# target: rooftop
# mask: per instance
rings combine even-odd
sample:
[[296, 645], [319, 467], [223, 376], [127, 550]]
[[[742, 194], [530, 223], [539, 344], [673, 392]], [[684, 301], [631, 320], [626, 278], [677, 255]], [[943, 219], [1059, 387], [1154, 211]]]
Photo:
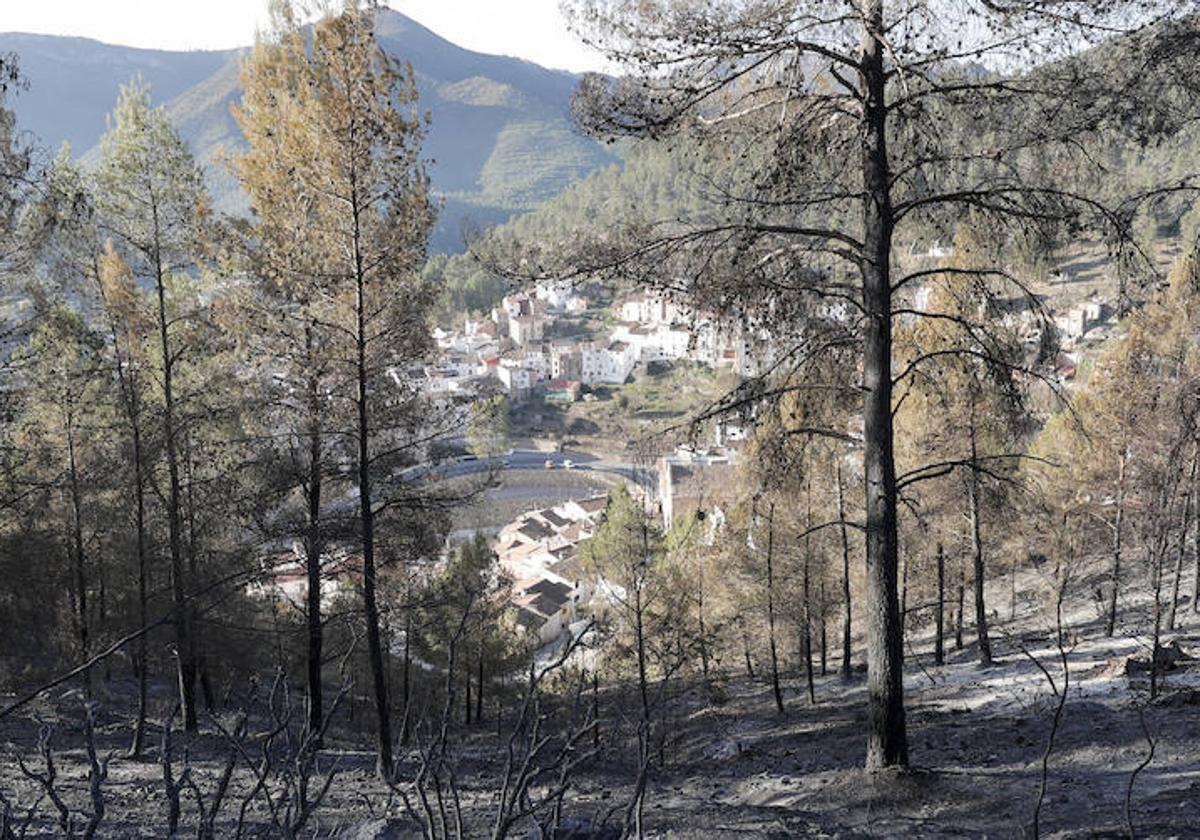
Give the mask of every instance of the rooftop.
[[556, 608], [570, 600], [573, 587], [543, 578], [525, 589], [525, 594], [538, 596], [556, 604]]
[[557, 514], [552, 507], [538, 512], [540, 517], [556, 529], [560, 529], [570, 524], [569, 520]]
[[549, 567], [549, 571], [558, 576], [564, 579], [576, 582], [583, 579], [585, 570], [578, 558], [574, 556], [570, 556], [555, 563]]
[[553, 535], [553, 531], [538, 520], [530, 519], [518, 529], [519, 533], [535, 541], [539, 542]]

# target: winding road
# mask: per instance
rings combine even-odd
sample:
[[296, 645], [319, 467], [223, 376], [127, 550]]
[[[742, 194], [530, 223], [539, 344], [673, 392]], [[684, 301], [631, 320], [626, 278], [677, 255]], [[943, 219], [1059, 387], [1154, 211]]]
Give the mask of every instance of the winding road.
[[[547, 462], [553, 465], [552, 469], [573, 469], [578, 471], [600, 473], [623, 478], [654, 493], [657, 487], [657, 475], [655, 469], [637, 466], [630, 463], [606, 460], [590, 453], [574, 450], [559, 452], [546, 452], [529, 449], [513, 449], [508, 455], [490, 459], [480, 459], [468, 456], [436, 465], [418, 465], [402, 471], [399, 477], [406, 481], [413, 481], [423, 477], [438, 478], [449, 478], [481, 473], [495, 468], [502, 471], [521, 470], [545, 470]], [[573, 466], [567, 467], [568, 462]]]

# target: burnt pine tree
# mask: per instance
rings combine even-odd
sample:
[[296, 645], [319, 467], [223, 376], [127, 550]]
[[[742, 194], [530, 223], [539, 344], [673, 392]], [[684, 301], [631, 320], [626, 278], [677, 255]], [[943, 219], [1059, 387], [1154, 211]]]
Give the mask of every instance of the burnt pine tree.
[[[374, 4], [348, 1], [312, 25], [311, 36], [295, 31], [300, 14], [279, 10], [277, 32], [258, 48], [246, 70], [253, 83], [240, 113], [247, 127], [270, 114], [258, 111], [273, 96], [272, 110], [283, 117], [274, 128], [254, 128], [251, 153], [242, 161], [242, 174], [251, 183], [264, 248], [273, 248], [280, 281], [294, 284], [305, 274], [317, 280], [310, 302], [297, 298], [292, 305], [302, 343], [310, 334], [334, 375], [328, 384], [329, 416], [349, 418], [328, 434], [351, 455], [358, 498], [356, 523], [362, 559], [363, 610], [377, 721], [378, 764], [383, 773], [392, 771], [392, 735], [378, 590], [378, 517], [396, 504], [391, 478], [396, 465], [412, 458], [428, 413], [423, 400], [397, 373], [426, 352], [430, 341], [427, 319], [435, 295], [419, 274], [434, 216], [421, 150], [425, 120], [418, 110], [412, 68], [389, 57], [374, 40]], [[256, 184], [267, 166], [287, 175], [288, 183]], [[282, 133], [280, 140], [261, 145], [268, 129]], [[325, 431], [311, 428], [304, 432], [310, 444]], [[261, 73], [271, 92], [261, 90], [255, 75]], [[299, 230], [273, 229], [299, 222]], [[305, 387], [314, 383], [310, 366]], [[290, 237], [305, 236], [303, 247]]]
[[[63, 147], [50, 173], [50, 193], [70, 201], [59, 201], [54, 233], [45, 257], [59, 281], [70, 288], [77, 297], [98, 309], [98, 332], [104, 336], [103, 368], [114, 387], [109, 389], [125, 434], [125, 459], [131, 469], [128, 478], [132, 501], [132, 521], [137, 568], [138, 614], [142, 628], [149, 623], [149, 558], [150, 546], [147, 501], [149, 470], [153, 448], [150, 432], [147, 339], [154, 327], [149, 304], [138, 288], [131, 270], [109, 241], [103, 240], [97, 227], [87, 176], [70, 161], [69, 150]], [[148, 646], [146, 633], [139, 637], [131, 660], [138, 685], [138, 702], [129, 754], [136, 757], [142, 753], [147, 709]]]
[[919, 377], [905, 377], [905, 388], [893, 413], [898, 438], [897, 461], [908, 468], [898, 477], [898, 491], [908, 494], [922, 520], [969, 522], [977, 646], [982, 667], [994, 664], [985, 603], [987, 512], [1006, 503], [1003, 491], [1014, 484], [1012, 472], [1027, 457], [1023, 441], [1030, 428], [1027, 378], [1022, 374], [1026, 352], [1018, 332], [998, 317], [989, 317], [989, 288], [958, 272], [963, 269], [985, 267], [999, 261], [989, 257], [991, 251], [967, 222], [957, 231], [949, 272], [929, 279], [926, 305], [929, 316], [896, 331], [894, 349], [899, 360], [921, 359], [924, 369]]
[[[99, 476], [104, 468], [100, 413], [104, 403], [104, 377], [100, 375], [99, 342], [80, 316], [60, 303], [50, 303], [19, 358], [29, 387], [16, 428], [16, 445], [30, 455], [26, 480], [32, 488], [40, 488], [44, 512], [57, 530], [57, 541], [65, 556], [65, 578], [71, 605], [71, 628], [75, 643], [74, 660], [87, 663], [93, 652], [98, 616], [90, 598], [97, 588], [101, 560], [92, 553], [96, 532], [94, 507], [104, 488]], [[81, 673], [85, 697], [92, 698], [93, 682], [91, 668]]]
[[[305, 124], [313, 116], [304, 99], [305, 91], [298, 87], [307, 59], [295, 11], [286, 2], [272, 5], [273, 31], [261, 35], [241, 68], [243, 99], [233, 110], [249, 149], [234, 160], [236, 173], [252, 209], [251, 222], [242, 232], [248, 267], [256, 281], [244, 288], [240, 326], [243, 354], [266, 385], [267, 404], [261, 410], [263, 439], [277, 475], [280, 495], [299, 492], [303, 508], [301, 530], [306, 564], [307, 681], [309, 732], [319, 732], [324, 722], [322, 676], [323, 639], [321, 561], [331, 534], [322, 499], [335, 460], [330, 432], [337, 427], [327, 395], [332, 386], [328, 301], [331, 290], [324, 273], [322, 252], [310, 244], [312, 185], [279, 163], [315, 155], [318, 135]], [[294, 528], [290, 519], [284, 519], [283, 528]]]
[[[150, 331], [151, 325], [145, 301], [135, 286], [130, 269], [108, 243], [97, 262], [97, 281], [108, 331], [109, 359], [116, 382], [116, 397], [127, 428], [129, 461], [132, 468], [131, 485], [133, 491], [135, 547], [137, 558], [138, 613], [140, 626], [145, 629], [149, 622], [149, 533], [147, 503], [148, 461], [152, 447], [148, 446], [144, 338]], [[146, 633], [138, 638], [135, 656], [135, 666], [138, 685], [138, 702], [129, 754], [136, 757], [142, 753], [147, 712], [147, 682], [148, 654]]]
[[[586, 241], [535, 244], [493, 240], [492, 259], [516, 273], [562, 272], [566, 261], [580, 275], [608, 272], [678, 294], [750, 334], [773, 336], [756, 376], [727, 400], [731, 409], [822, 386], [808, 365], [847, 338], [825, 339], [805, 319], [836, 323], [857, 348], [865, 499], [865, 625], [869, 674], [868, 768], [908, 763], [902, 675], [902, 639], [897, 587], [897, 479], [893, 450], [894, 393], [926, 363], [919, 356], [893, 368], [892, 330], [904, 295], [951, 266], [909, 269], [901, 257], [915, 245], [928, 244], [971, 208], [988, 224], [1043, 230], [1093, 231], [1114, 244], [1128, 234], [1137, 199], [1102, 203], [1097, 161], [1120, 134], [1139, 142], [1173, 130], [1195, 110], [1190, 81], [1200, 47], [1191, 0], [1128, 3], [1105, 0], [894, 2], [887, 0], [764, 0], [752, 3], [675, 2], [667, 0], [574, 0], [568, 5], [576, 27], [627, 71], [623, 77], [586, 77], [575, 100], [581, 123], [596, 135], [673, 141], [702, 174], [708, 209], [665, 219], [644, 218], [632, 207], [624, 230]], [[1003, 264], [960, 271], [980, 282], [1001, 285], [1019, 280]]]
[[160, 429], [167, 478], [165, 498], [176, 652], [178, 657], [180, 700], [186, 731], [197, 731], [195, 700], [198, 653], [187, 596], [193, 585], [185, 553], [184, 504], [181, 474], [181, 416], [177, 383], [182, 367], [191, 362], [182, 332], [186, 330], [195, 302], [185, 290], [187, 278], [198, 270], [205, 235], [209, 203], [201, 172], [187, 147], [162, 110], [152, 107], [149, 87], [139, 80], [121, 88], [108, 132], [101, 138], [99, 162], [94, 174], [97, 225], [102, 235], [110, 237], [117, 252], [140, 284], [150, 289], [153, 315], [153, 378], [161, 396]]

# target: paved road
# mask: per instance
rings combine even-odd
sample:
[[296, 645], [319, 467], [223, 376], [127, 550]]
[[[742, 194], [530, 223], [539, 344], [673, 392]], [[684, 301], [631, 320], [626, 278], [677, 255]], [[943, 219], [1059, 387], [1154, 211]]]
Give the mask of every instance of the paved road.
[[554, 465], [549, 469], [568, 469], [567, 462], [571, 462], [571, 469], [615, 475], [654, 490], [657, 484], [657, 475], [653, 468], [643, 468], [627, 463], [604, 460], [590, 453], [572, 450], [561, 452], [544, 452], [536, 450], [518, 449], [511, 451], [509, 455], [493, 459], [478, 459], [470, 457], [437, 465], [421, 465], [408, 468], [399, 475], [403, 480], [412, 481], [428, 475], [444, 478], [463, 476], [485, 472], [490, 469], [509, 470], [545, 470], [547, 463]]

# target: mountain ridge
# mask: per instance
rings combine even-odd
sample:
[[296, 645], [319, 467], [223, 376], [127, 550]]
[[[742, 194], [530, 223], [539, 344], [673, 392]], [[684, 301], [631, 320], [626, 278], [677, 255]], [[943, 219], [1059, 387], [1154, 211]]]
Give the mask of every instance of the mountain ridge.
[[[568, 107], [579, 77], [567, 71], [548, 69], [523, 59], [479, 53], [460, 47], [394, 10], [384, 8], [376, 18], [376, 34], [382, 47], [393, 57], [412, 64], [422, 108], [433, 115], [424, 147], [435, 192], [445, 203], [431, 242], [430, 251], [452, 253], [461, 250], [463, 229], [499, 223], [542, 204], [594, 170], [617, 160], [610, 150], [575, 130]], [[241, 96], [237, 68], [249, 47], [206, 51], [171, 51], [113, 45], [87, 38], [0, 32], [0, 52], [15, 52], [29, 87], [11, 100], [20, 125], [53, 149], [65, 141], [85, 164], [92, 158], [120, 86], [139, 74], [150, 84], [154, 103], [163, 105], [207, 172], [219, 208], [244, 213], [245, 200], [220, 161], [220, 150], [240, 147], [243, 140], [228, 107]]]

